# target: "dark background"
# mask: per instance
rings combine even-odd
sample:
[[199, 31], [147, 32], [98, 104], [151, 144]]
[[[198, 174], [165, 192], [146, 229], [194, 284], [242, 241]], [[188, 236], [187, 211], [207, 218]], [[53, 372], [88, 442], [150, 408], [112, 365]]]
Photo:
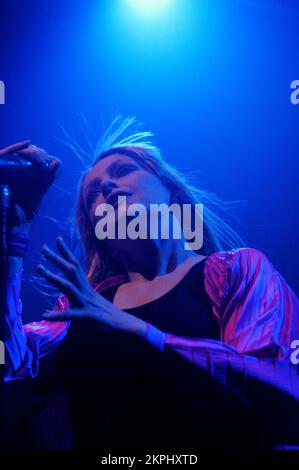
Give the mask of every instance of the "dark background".
[[115, 114], [134, 115], [144, 123], [144, 129], [155, 132], [155, 140], [168, 160], [183, 170], [198, 171], [198, 183], [226, 200], [244, 200], [248, 202], [237, 211], [241, 222], [236, 226], [248, 245], [262, 250], [298, 293], [299, 289], [298, 262], [298, 216], [299, 204], [298, 191], [299, 107], [290, 102], [290, 83], [299, 77], [299, 8], [296, 1], [254, 0], [173, 0], [165, 10], [153, 16], [138, 14], [127, 0], [54, 1], [10, 0], [0, 2], [0, 79], [6, 84], [6, 104], [0, 106], [0, 147], [27, 138], [63, 160], [63, 174], [55, 186], [51, 188], [32, 227], [30, 249], [26, 260], [22, 295], [25, 321], [40, 319], [42, 311], [52, 305], [54, 299], [43, 294], [42, 289], [32, 276], [40, 259], [39, 248], [44, 241], [54, 248], [55, 237], [63, 230], [56, 221], [64, 223], [75, 201], [77, 179], [82, 169], [77, 157], [55, 138], [61, 136], [60, 123], [79, 134], [77, 114], [82, 112], [99, 134]]

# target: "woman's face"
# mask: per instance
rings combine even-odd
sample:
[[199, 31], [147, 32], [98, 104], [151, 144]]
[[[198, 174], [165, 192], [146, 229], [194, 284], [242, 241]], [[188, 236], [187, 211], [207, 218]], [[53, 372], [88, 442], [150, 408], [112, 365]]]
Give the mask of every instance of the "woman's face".
[[82, 190], [83, 192], [83, 199], [86, 210], [93, 225], [96, 224], [95, 208], [100, 204], [106, 203], [114, 205], [119, 195], [125, 195], [127, 206], [133, 203], [137, 203], [142, 204], [148, 208], [150, 204], [170, 203], [170, 192], [162, 183], [158, 177], [145, 169], [136, 161], [128, 156], [116, 153], [104, 158], [94, 165], [84, 178]]

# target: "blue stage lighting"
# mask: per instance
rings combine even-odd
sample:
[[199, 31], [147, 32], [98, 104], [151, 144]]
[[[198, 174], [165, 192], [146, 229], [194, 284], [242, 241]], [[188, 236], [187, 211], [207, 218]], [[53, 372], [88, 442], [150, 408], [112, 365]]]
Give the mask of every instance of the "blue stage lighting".
[[151, 16], [155, 15], [160, 14], [171, 4], [171, 0], [127, 0], [129, 4], [135, 11], [141, 15], [147, 16]]

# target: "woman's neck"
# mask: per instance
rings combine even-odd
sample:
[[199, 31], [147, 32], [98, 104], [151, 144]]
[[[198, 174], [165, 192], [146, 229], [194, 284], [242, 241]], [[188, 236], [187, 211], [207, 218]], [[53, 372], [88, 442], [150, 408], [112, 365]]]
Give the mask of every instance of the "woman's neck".
[[130, 282], [135, 282], [154, 279], [153, 278], [167, 274], [175, 270], [180, 265], [190, 258], [196, 256], [196, 253], [190, 250], [185, 250], [183, 241], [171, 239], [169, 240], [135, 240], [134, 243], [128, 244], [127, 243], [126, 250], [120, 250], [120, 257], [123, 265], [128, 275]]

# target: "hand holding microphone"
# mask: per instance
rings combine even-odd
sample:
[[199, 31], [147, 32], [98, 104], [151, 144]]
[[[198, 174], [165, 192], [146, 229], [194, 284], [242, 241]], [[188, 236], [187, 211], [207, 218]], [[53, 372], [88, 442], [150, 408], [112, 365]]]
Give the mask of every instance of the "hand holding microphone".
[[42, 149], [37, 147], [26, 140], [9, 146], [0, 150], [0, 184], [9, 184], [11, 188], [12, 198], [13, 204], [17, 204], [23, 209], [27, 221], [31, 221], [36, 214], [43, 196], [57, 177], [57, 171], [61, 163], [61, 161], [55, 157], [50, 156]]

